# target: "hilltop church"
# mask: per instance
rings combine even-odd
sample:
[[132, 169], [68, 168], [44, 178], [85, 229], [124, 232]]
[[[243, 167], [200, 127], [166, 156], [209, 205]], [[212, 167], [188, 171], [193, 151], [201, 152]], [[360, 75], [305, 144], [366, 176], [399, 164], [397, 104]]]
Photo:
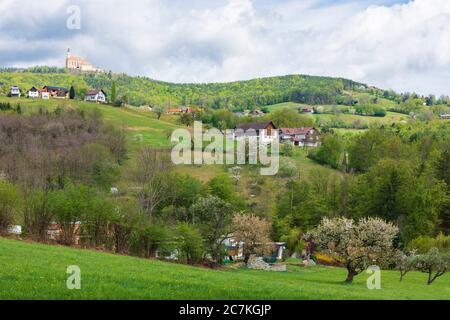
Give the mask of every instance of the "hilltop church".
[[66, 61], [66, 68], [67, 68], [71, 70], [77, 70], [91, 72], [101, 71], [101, 70], [95, 67], [89, 62], [81, 57], [77, 56], [71, 54], [70, 47], [67, 52]]

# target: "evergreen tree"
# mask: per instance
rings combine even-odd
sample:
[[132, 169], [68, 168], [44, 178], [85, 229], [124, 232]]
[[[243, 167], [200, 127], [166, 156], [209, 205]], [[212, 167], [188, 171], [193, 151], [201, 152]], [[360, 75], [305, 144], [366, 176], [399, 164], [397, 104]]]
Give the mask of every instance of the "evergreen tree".
[[71, 100], [75, 99], [75, 90], [73, 86], [70, 87], [69, 97]]

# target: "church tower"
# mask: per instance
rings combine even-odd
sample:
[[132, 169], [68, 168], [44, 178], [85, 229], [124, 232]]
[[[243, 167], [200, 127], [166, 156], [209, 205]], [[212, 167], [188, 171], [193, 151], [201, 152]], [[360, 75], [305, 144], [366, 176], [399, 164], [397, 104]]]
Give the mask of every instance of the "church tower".
[[70, 64], [71, 53], [70, 48], [68, 48], [66, 58], [66, 68], [70, 68], [71, 67]]

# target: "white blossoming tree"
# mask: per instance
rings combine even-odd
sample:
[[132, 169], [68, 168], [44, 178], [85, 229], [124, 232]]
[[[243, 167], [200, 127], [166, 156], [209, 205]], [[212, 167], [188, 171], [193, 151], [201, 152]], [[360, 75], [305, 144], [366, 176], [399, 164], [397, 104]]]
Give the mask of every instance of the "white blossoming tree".
[[351, 219], [341, 217], [332, 219], [324, 218], [316, 230], [312, 232], [310, 236], [314, 241], [317, 249], [321, 250], [338, 258], [344, 258], [348, 274], [345, 282], [352, 283], [354, 277], [365, 270], [371, 265], [376, 265], [380, 267], [385, 267], [393, 263], [398, 256], [398, 252], [393, 245], [393, 241], [396, 237], [399, 231], [396, 226], [381, 219], [375, 218], [364, 218], [356, 222]]

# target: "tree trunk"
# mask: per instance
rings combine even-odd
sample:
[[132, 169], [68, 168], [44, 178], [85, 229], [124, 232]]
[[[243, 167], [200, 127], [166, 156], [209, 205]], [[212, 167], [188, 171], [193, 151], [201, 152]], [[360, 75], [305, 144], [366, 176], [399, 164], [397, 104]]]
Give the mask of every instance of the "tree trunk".
[[245, 254], [244, 259], [245, 264], [247, 265], [250, 259], [251, 254], [250, 256], [250, 254]]
[[358, 275], [356, 271], [352, 269], [348, 269], [348, 274], [346, 279], [345, 282], [350, 283], [354, 282], [353, 281], [354, 276]]
[[432, 272], [430, 271], [428, 275], [428, 279], [427, 284], [430, 285], [431, 285], [433, 281], [432, 276]]

